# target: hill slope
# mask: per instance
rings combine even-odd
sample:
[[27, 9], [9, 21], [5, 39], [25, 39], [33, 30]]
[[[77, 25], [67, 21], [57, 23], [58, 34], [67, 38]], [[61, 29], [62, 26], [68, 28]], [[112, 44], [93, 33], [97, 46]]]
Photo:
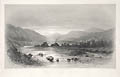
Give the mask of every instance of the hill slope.
[[25, 43], [31, 42], [36, 43], [34, 42], [41, 43], [43, 42], [46, 41], [46, 37], [45, 37], [42, 35], [41, 35], [38, 33], [34, 31], [28, 29], [24, 29], [19, 27], [16, 27], [10, 24], [7, 24], [6, 27], [6, 40], [10, 42], [10, 41], [13, 42], [13, 41], [20, 44]]
[[72, 31], [65, 35], [61, 36], [62, 37], [58, 40], [61, 41], [68, 41], [79, 42], [81, 40], [87, 40], [91, 39], [102, 40], [113, 40], [114, 38], [113, 34], [114, 36], [114, 29], [105, 30], [101, 30], [97, 31], [95, 30], [91, 31], [92, 29], [88, 31]]

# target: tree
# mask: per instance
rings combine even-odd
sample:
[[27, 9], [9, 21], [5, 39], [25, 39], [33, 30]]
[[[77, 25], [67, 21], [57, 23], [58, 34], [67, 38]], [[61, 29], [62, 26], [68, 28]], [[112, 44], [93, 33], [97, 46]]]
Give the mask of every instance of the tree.
[[55, 44], [51, 44], [51, 46], [59, 46], [59, 44], [57, 43], [53, 43]]
[[43, 42], [43, 44], [41, 44], [41, 47], [49, 47], [48, 43], [47, 42]]

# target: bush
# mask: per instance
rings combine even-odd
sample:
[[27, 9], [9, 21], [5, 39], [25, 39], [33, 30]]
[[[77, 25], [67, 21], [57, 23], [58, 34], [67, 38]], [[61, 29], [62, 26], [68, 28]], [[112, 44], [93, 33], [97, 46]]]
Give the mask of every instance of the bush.
[[20, 52], [18, 52], [17, 48], [13, 45], [11, 48], [10, 46], [7, 52], [7, 53], [11, 60], [12, 61], [15, 63], [19, 64], [32, 65], [41, 65], [41, 64], [34, 60], [30, 57], [29, 56], [29, 55], [24, 54]]

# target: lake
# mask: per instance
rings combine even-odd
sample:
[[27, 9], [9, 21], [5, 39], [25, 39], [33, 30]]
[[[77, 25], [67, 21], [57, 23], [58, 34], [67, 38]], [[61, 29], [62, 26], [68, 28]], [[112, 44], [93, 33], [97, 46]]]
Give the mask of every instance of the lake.
[[[33, 56], [32, 58], [35, 60], [42, 62], [46, 63], [45, 64], [45, 66], [38, 66], [41, 67], [59, 67], [57, 68], [62, 67], [76, 67], [74, 68], [81, 67], [112, 67], [113, 64], [110, 63], [114, 62], [112, 60], [112, 54], [107, 55], [98, 53], [93, 53], [87, 52], [83, 54], [79, 55], [68, 55], [72, 52], [77, 52], [72, 50], [65, 48], [67, 49], [63, 48], [49, 47], [38, 47], [28, 46], [24, 46], [23, 48], [22, 46], [20, 51], [25, 54], [32, 54]], [[54, 61], [52, 63], [47, 60], [47, 59], [45, 58], [49, 56], [53, 56], [54, 57]], [[78, 60], [76, 61], [72, 60], [69, 62], [68, 63], [67, 59], [71, 59], [74, 58], [78, 58]], [[42, 57], [37, 54], [41, 53], [45, 55]], [[59, 59], [59, 62], [56, 62], [56, 59]], [[86, 56], [87, 55], [89, 56]]]

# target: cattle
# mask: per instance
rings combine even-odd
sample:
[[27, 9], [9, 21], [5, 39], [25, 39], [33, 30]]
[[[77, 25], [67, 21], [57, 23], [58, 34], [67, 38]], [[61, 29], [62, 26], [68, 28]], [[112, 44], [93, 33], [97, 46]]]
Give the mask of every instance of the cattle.
[[43, 57], [43, 53], [39, 53], [38, 55], [42, 57]]
[[30, 58], [33, 56], [32, 54], [28, 54], [27, 57]]
[[78, 61], [78, 58], [74, 58], [74, 61]]
[[71, 60], [74, 60], [74, 58], [71, 58]]
[[56, 62], [59, 62], [59, 59], [56, 59]]
[[53, 62], [54, 58], [53, 56], [49, 56], [45, 58], [51, 62]]
[[88, 53], [87, 55], [86, 53], [85, 57], [89, 57]]
[[72, 60], [68, 58], [67, 61], [70, 62]]
[[78, 58], [71, 58], [72, 61], [78, 61]]

